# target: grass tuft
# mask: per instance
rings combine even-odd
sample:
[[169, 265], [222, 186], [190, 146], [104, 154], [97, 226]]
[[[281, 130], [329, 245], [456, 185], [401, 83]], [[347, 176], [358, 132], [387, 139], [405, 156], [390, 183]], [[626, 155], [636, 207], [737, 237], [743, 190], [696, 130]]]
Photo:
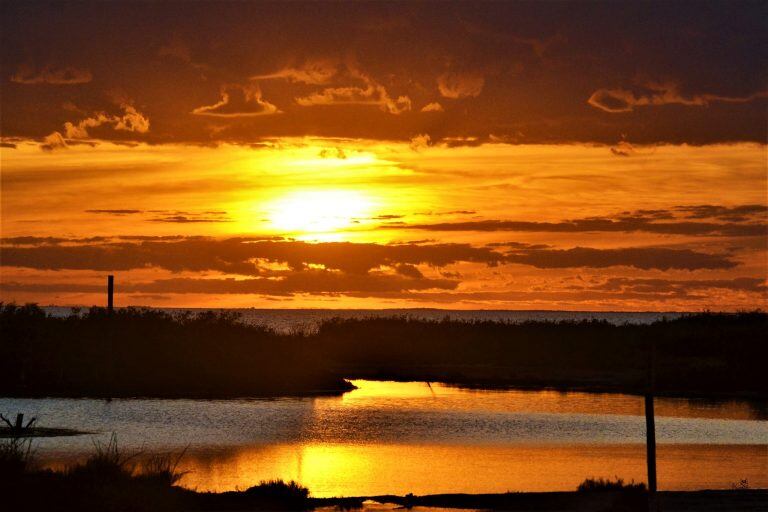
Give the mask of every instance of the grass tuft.
[[147, 481], [157, 483], [158, 485], [171, 487], [178, 483], [189, 471], [180, 471], [178, 468], [180, 463], [186, 452], [186, 448], [176, 455], [169, 453], [155, 454], [150, 456], [142, 462], [139, 477]]
[[33, 457], [33, 452], [31, 446], [31, 439], [17, 438], [8, 438], [0, 441], [0, 479], [4, 480], [21, 476], [30, 469]]
[[97, 440], [93, 441], [94, 449], [94, 453], [87, 458], [84, 462], [68, 468], [68, 475], [74, 478], [89, 479], [97, 481], [122, 480], [128, 479], [132, 477], [134, 473], [134, 466], [131, 462], [135, 457], [135, 455], [125, 455], [118, 447], [116, 434], [113, 433], [107, 443], [103, 443]]

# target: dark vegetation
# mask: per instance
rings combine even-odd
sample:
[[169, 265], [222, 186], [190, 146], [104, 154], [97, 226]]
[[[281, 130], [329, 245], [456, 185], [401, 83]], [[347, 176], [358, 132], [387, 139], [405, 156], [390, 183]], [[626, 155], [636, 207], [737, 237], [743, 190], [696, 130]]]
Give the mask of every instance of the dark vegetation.
[[234, 313], [178, 314], [135, 308], [120, 309], [111, 314], [99, 307], [64, 318], [49, 317], [37, 306], [0, 305], [0, 396], [89, 396], [224, 397], [342, 392], [351, 386], [343, 378], [367, 378], [445, 382], [476, 387], [540, 387], [644, 393], [647, 387], [649, 354], [654, 343], [656, 393], [689, 396], [717, 396], [768, 397], [768, 382], [763, 375], [768, 356], [768, 314], [760, 312], [693, 314], [648, 325], [613, 325], [605, 321], [504, 323], [488, 321], [431, 321], [403, 318], [337, 319], [325, 322], [313, 333], [279, 334], [264, 327], [241, 324]]
[[359, 378], [384, 378], [402, 380], [440, 381], [479, 387], [541, 387], [632, 392], [641, 393], [647, 389], [648, 363], [652, 344], [656, 345], [655, 370], [656, 393], [709, 396], [725, 395], [763, 398], [768, 396], [768, 380], [764, 379], [765, 363], [768, 358], [768, 314], [758, 312], [733, 314], [701, 313], [644, 325], [613, 325], [605, 321], [500, 323], [487, 321], [465, 322], [452, 321], [430, 322], [402, 318], [330, 321], [322, 324], [316, 336], [324, 354], [329, 354], [345, 376]]
[[111, 314], [101, 308], [93, 308], [83, 314], [60, 318], [51, 317], [35, 305], [0, 304], [0, 396], [86, 396], [109, 397], [145, 396], [164, 397], [223, 397], [340, 392], [351, 388], [348, 382], [330, 372], [327, 365], [306, 350], [307, 339], [300, 336], [284, 336], [262, 327], [244, 325], [236, 321], [235, 315], [224, 313], [182, 314], [176, 315], [145, 309], [120, 309]]
[[200, 493], [175, 486], [185, 474], [177, 469], [183, 454], [156, 454], [142, 457], [141, 453], [129, 454], [121, 453], [114, 435], [106, 444], [95, 443], [92, 455], [82, 462], [59, 471], [55, 471], [35, 468], [30, 441], [19, 438], [0, 441], [0, 494], [2, 505], [10, 510], [41, 511], [171, 511], [220, 510], [305, 510], [310, 508], [309, 490], [293, 482], [286, 483], [279, 480], [263, 482], [242, 492], [220, 493]]
[[[373, 497], [376, 501], [396, 504], [406, 509], [410, 507], [437, 507], [442, 508], [496, 510], [528, 512], [536, 511], [643, 512], [649, 511], [646, 492], [623, 489], [613, 489], [596, 492], [512, 492], [497, 494], [446, 494], [419, 496], [385, 496]], [[729, 491], [663, 491], [658, 493], [659, 510], [666, 512], [680, 512], [684, 511], [697, 512], [751, 512], [764, 511], [768, 493], [764, 490], [733, 490]], [[331, 505], [337, 500], [325, 500]]]
[[644, 482], [636, 483], [633, 481], [627, 483], [622, 479], [618, 477], [614, 480], [608, 479], [602, 478], [587, 478], [577, 487], [577, 491], [584, 492], [617, 491], [615, 490], [636, 491], [642, 493], [646, 492], [646, 486]]

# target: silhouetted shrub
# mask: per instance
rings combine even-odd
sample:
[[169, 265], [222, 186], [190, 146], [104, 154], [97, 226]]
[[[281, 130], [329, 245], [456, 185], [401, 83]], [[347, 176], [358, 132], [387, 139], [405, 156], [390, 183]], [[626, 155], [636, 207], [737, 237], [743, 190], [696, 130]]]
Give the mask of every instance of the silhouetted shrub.
[[587, 478], [577, 487], [577, 491], [582, 492], [607, 491], [634, 491], [643, 492], [647, 489], [645, 483], [640, 482], [636, 484], [633, 479], [628, 483], [618, 477], [614, 480], [606, 479], [602, 478]]
[[251, 487], [244, 492], [248, 497], [256, 500], [263, 506], [267, 508], [274, 508], [296, 510], [302, 510], [308, 508], [308, 504], [309, 490], [296, 482], [292, 481], [286, 483], [282, 480], [272, 480], [268, 481], [262, 481], [259, 485]]

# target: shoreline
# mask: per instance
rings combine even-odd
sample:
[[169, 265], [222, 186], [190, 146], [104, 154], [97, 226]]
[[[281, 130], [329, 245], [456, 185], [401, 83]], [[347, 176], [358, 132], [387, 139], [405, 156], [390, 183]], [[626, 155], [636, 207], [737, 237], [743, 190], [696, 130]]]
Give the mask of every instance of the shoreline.
[[[390, 495], [324, 498], [307, 498], [308, 509], [334, 507], [340, 510], [362, 509], [366, 500], [384, 504], [392, 504], [405, 509], [416, 507], [449, 508], [460, 510], [470, 509], [535, 511], [594, 510], [647, 510], [646, 506], [648, 495], [646, 491], [616, 490], [601, 490], [584, 492], [574, 491], [550, 492], [514, 492], [490, 494], [438, 494], [418, 496], [408, 495], [404, 496]], [[730, 490], [657, 491], [658, 502], [665, 512], [680, 511], [720, 511], [725, 510], [746, 512], [763, 511], [768, 503], [768, 489], [734, 489]], [[233, 509], [240, 506], [260, 509], [243, 491], [231, 491], [223, 493], [198, 493], [191, 491], [202, 506], [200, 510]]]
[[602, 321], [531, 321], [513, 325], [494, 321], [422, 320], [394, 317], [326, 320], [311, 334], [283, 334], [263, 326], [244, 325], [230, 313], [207, 312], [180, 316], [149, 310], [123, 309], [112, 312], [95, 307], [80, 316], [52, 317], [35, 305], [18, 306], [12, 304], [0, 306], [0, 328], [4, 333], [0, 347], [8, 356], [0, 362], [0, 395], [11, 397], [235, 399], [340, 395], [354, 388], [347, 379], [435, 382], [472, 389], [509, 389], [615, 393], [688, 398], [768, 400], [764, 368], [768, 347], [761, 341], [768, 326], [768, 314], [759, 311], [734, 314], [704, 313], [641, 325], [615, 325]]
[[[427, 382], [472, 391], [525, 391], [536, 392], [551, 391], [561, 393], [609, 394], [645, 397], [646, 391], [637, 387], [621, 387], [623, 386], [556, 383], [510, 382], [505, 380], [480, 382], [475, 381], [418, 379], [384, 375], [380, 376], [359, 375], [352, 377], [344, 377], [343, 381], [364, 380], [387, 382]], [[341, 396], [356, 389], [353, 384], [349, 387], [341, 386], [337, 389], [247, 394], [169, 394], [110, 394], [88, 393], [81, 394], [61, 393], [8, 393], [0, 395], [0, 398], [15, 399], [31, 399], [118, 400], [238, 400], [260, 400]], [[758, 403], [768, 401], [768, 395], [747, 390], [743, 391], [723, 391], [667, 390], [657, 390], [652, 394], [656, 398], [670, 398], [694, 400], [738, 401]]]

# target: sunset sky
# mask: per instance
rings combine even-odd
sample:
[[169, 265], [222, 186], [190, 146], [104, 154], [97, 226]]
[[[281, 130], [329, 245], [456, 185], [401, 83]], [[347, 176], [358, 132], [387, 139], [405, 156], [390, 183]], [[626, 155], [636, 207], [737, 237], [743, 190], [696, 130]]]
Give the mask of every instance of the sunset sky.
[[104, 304], [105, 275], [116, 274], [117, 305], [221, 307], [442, 308], [613, 310], [730, 310], [768, 307], [768, 50], [766, 2], [562, 3], [478, 3], [2, 2], [2, 100], [2, 235], [0, 300], [63, 305]]

